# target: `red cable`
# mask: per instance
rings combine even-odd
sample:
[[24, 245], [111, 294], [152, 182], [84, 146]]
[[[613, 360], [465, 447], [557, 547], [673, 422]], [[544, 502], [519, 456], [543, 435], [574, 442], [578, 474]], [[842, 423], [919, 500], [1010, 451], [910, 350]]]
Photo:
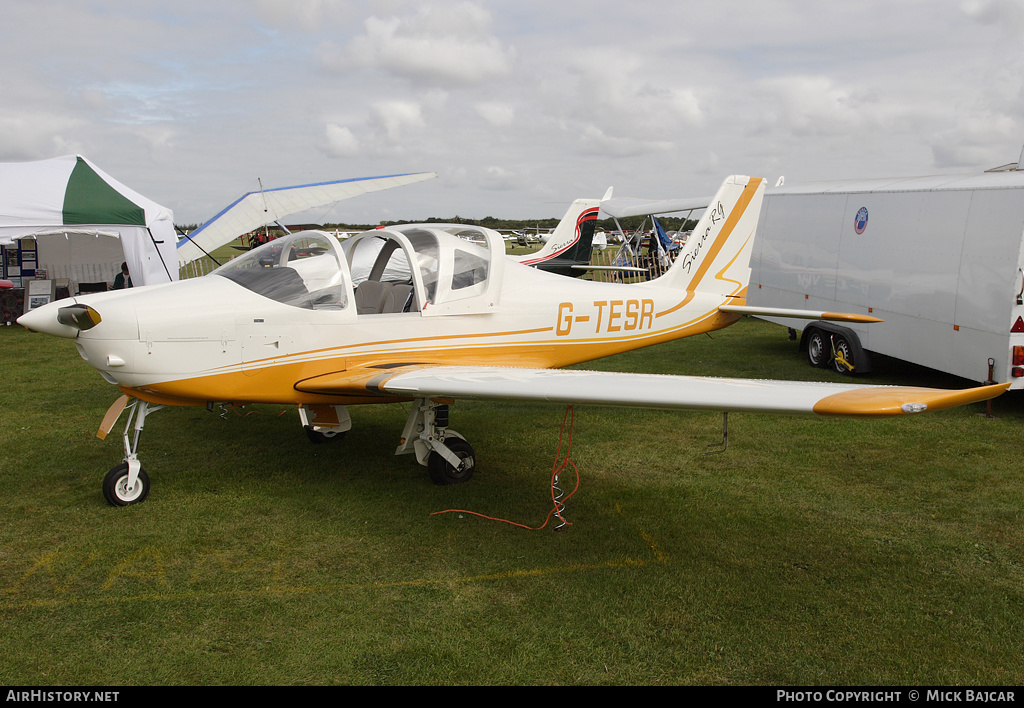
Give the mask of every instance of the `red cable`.
[[[572, 433], [574, 425], [574, 408], [571, 404], [567, 406], [559, 436], [558, 449], [556, 453], [556, 458], [552, 468], [551, 485], [551, 496], [553, 507], [542, 525], [536, 528], [504, 519], [489, 516], [476, 512], [458, 509], [452, 509], [431, 513], [431, 515], [450, 513], [463, 513], [473, 515], [490, 520], [497, 521], [530, 530], [540, 530], [546, 527], [553, 515], [558, 517], [564, 524], [573, 525], [560, 514], [566, 503], [578, 490], [580, 482], [578, 467], [569, 458], [572, 442]], [[572, 492], [560, 501], [555, 498], [555, 485], [557, 476], [567, 465], [571, 465], [576, 477], [576, 484]], [[567, 418], [569, 422], [569, 435], [564, 459], [559, 463], [564, 432]]]

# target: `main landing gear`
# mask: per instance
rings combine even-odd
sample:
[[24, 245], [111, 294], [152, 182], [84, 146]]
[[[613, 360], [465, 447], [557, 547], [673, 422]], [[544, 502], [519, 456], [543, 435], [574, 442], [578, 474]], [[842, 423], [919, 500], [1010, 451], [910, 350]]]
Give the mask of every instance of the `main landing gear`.
[[[448, 429], [448, 405], [423, 398], [416, 400], [407, 420], [396, 454], [415, 454], [418, 462], [427, 468], [431, 480], [438, 485], [450, 485], [467, 481], [472, 477], [475, 467], [475, 454], [471, 445], [458, 433]], [[299, 410], [301, 422], [311, 442], [322, 443], [341, 439], [351, 427], [351, 419], [345, 407], [338, 405], [302, 405]]]
[[415, 453], [418, 463], [427, 467], [431, 480], [437, 485], [450, 485], [468, 481], [475, 471], [475, 454], [472, 447], [461, 434], [448, 429], [448, 405], [424, 398], [415, 400], [406, 422], [396, 455]]
[[[461, 434], [448, 429], [448, 405], [424, 398], [416, 399], [408, 416], [396, 454], [415, 454], [418, 463], [426, 467], [432, 481], [439, 485], [452, 485], [470, 480], [475, 470], [475, 454], [472, 447]], [[104, 438], [124, 410], [129, 410], [123, 436], [125, 459], [106, 474], [102, 487], [104, 499], [113, 506], [128, 506], [146, 501], [150, 490], [150, 480], [138, 458], [139, 443], [147, 416], [166, 407], [123, 396], [109, 409], [100, 429], [100, 437]], [[313, 410], [303, 406], [299, 415], [311, 440], [317, 442], [340, 439], [352, 425], [344, 406], [331, 406], [333, 417], [318, 417]]]

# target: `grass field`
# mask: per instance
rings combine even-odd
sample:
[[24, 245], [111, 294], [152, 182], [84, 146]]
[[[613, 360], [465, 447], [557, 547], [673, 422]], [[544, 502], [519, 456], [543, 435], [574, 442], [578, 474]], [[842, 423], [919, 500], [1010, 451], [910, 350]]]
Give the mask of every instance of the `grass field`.
[[[732, 413], [728, 452], [704, 457], [705, 447], [722, 439], [720, 414], [576, 408], [571, 455], [580, 472], [580, 487], [564, 512], [571, 526], [532, 531], [446, 509], [463, 509], [539, 527], [550, 509], [549, 482], [564, 411], [560, 406], [460, 402], [452, 407], [452, 427], [470, 439], [478, 454], [478, 474], [469, 484], [436, 488], [412, 458], [392, 456], [406, 413], [404, 405], [354, 407], [354, 428], [340, 443], [310, 445], [293, 409], [259, 405], [241, 413], [169, 408], [148, 419], [140, 455], [154, 483], [148, 502], [129, 508], [108, 507], [99, 492], [102, 475], [123, 456], [119, 433], [99, 441], [94, 432], [117, 391], [78, 358], [72, 343], [10, 327], [0, 330], [5, 360], [0, 410], [0, 607], [0, 685], [420, 684], [1016, 685], [1024, 681], [1024, 541], [1022, 468], [1024, 399], [1015, 393], [996, 400], [989, 419], [980, 405], [898, 420], [842, 420]], [[829, 378], [834, 375], [807, 367], [782, 328], [748, 318], [727, 330], [593, 363], [593, 368], [768, 378]], [[968, 383], [887, 359], [868, 382], [961, 387]]]

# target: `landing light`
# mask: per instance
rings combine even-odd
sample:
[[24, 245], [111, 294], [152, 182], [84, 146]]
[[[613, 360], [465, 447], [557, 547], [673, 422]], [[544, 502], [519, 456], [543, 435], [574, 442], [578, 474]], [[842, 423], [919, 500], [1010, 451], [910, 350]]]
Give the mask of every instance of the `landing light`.
[[907, 403], [902, 406], [902, 411], [905, 413], [919, 413], [923, 412], [927, 410], [927, 404], [923, 403]]
[[57, 321], [62, 324], [78, 328], [81, 331], [86, 331], [94, 327], [101, 322], [101, 318], [98, 312], [86, 305], [78, 304], [59, 308], [57, 316]]

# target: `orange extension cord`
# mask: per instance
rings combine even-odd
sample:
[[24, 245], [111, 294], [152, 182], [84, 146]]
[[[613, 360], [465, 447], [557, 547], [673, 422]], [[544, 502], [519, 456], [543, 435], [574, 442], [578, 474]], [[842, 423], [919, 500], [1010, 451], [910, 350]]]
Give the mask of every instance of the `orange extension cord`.
[[[558, 448], [552, 470], [550, 490], [553, 507], [542, 525], [536, 528], [504, 519], [489, 516], [476, 512], [457, 509], [451, 509], [432, 513], [431, 515], [451, 513], [463, 513], [478, 516], [489, 520], [501, 522], [529, 530], [540, 530], [546, 527], [554, 515], [563, 522], [555, 531], [565, 525], [573, 525], [561, 515], [566, 503], [578, 490], [580, 481], [578, 467], [568, 458], [571, 450], [574, 421], [574, 409], [573, 405], [567, 405], [559, 437]], [[576, 480], [575, 488], [563, 499], [558, 499], [556, 494], [559, 475], [567, 466], [571, 466], [575, 474]], [[567, 419], [569, 423], [569, 434], [564, 458], [560, 457]]]

